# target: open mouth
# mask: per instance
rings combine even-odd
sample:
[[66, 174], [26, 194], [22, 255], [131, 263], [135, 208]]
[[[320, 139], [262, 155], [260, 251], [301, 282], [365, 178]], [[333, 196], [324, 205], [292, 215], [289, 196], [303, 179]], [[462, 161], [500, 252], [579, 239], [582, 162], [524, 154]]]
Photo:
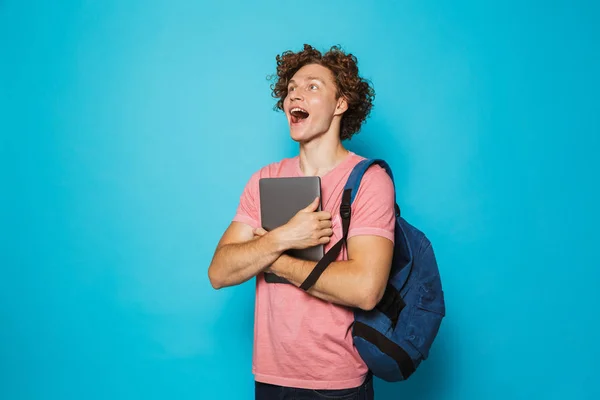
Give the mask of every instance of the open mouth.
[[297, 107], [295, 107], [290, 110], [291, 122], [295, 124], [300, 122], [308, 118], [309, 117], [309, 113], [305, 110], [301, 108]]

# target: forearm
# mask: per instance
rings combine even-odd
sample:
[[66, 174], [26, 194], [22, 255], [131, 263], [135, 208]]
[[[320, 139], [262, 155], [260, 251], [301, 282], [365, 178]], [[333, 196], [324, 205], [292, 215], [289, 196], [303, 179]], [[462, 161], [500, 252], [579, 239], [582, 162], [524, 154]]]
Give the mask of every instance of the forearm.
[[269, 235], [266, 235], [246, 242], [225, 244], [218, 248], [209, 267], [209, 278], [213, 287], [218, 289], [219, 288], [240, 284], [250, 279], [258, 274], [275, 261], [282, 253], [281, 245]]
[[[357, 261], [349, 260], [347, 261], [335, 261], [330, 263], [314, 285], [309, 289], [308, 293], [323, 300], [344, 306], [362, 308], [372, 308], [374, 303], [372, 292], [362, 271], [355, 265]], [[283, 254], [269, 267], [270, 271], [299, 287], [309, 275], [316, 265], [316, 262], [302, 260]]]

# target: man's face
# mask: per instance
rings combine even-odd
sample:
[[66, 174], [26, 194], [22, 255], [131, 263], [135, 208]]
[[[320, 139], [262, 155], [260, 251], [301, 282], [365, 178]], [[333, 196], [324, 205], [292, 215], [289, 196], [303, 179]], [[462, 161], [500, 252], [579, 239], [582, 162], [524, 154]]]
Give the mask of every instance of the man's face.
[[288, 94], [284, 101], [284, 109], [290, 128], [290, 133], [293, 140], [300, 142], [306, 142], [329, 131], [333, 120], [337, 116], [341, 117], [346, 108], [346, 102], [341, 98], [336, 100], [336, 87], [333, 75], [329, 69], [323, 66], [315, 64], [310, 64], [302, 67], [293, 76], [288, 85]]

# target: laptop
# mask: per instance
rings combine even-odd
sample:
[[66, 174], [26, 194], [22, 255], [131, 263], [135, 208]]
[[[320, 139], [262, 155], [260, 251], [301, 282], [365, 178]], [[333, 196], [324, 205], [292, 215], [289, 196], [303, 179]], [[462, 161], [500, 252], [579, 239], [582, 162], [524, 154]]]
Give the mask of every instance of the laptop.
[[[264, 230], [270, 231], [288, 222], [297, 212], [306, 207], [317, 197], [321, 197], [321, 179], [317, 176], [301, 177], [260, 178], [259, 184], [261, 222]], [[285, 253], [297, 258], [313, 261], [318, 261], [324, 256], [324, 245], [320, 244], [306, 249], [290, 249]], [[287, 283], [287, 281], [272, 274], [265, 274], [265, 279], [269, 282]], [[317, 211], [321, 211], [321, 202], [318, 206]]]

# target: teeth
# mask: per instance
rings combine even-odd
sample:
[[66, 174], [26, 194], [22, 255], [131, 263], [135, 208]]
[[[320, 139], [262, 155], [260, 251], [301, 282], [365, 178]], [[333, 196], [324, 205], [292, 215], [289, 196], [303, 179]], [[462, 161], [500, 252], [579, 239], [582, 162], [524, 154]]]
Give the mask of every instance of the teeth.
[[306, 110], [303, 109], [298, 107], [293, 107], [295, 108], [290, 109], [290, 114], [296, 117], [297, 118], [303, 119], [308, 118], [309, 114]]

